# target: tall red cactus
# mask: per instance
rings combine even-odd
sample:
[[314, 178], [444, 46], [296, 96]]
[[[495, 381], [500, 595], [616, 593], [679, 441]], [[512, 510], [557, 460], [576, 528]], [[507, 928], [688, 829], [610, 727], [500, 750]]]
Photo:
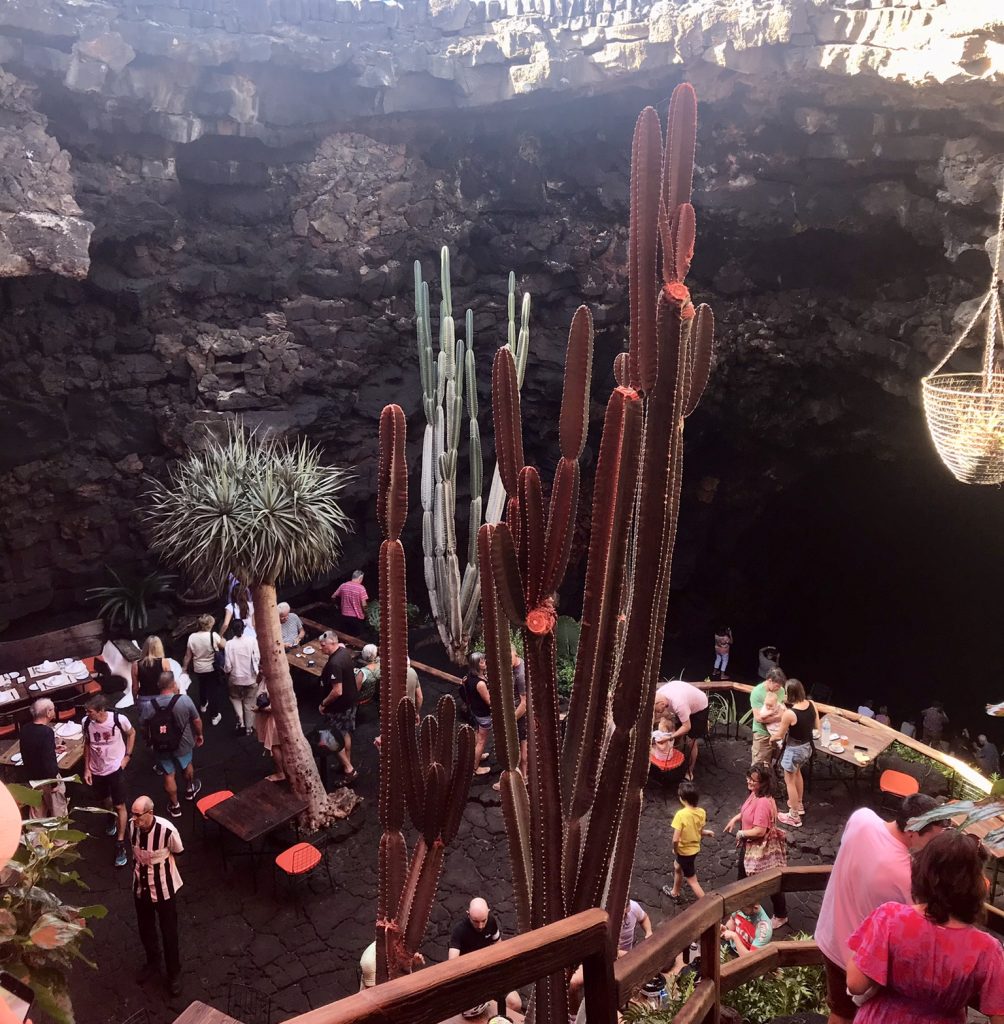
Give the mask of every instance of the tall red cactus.
[[[447, 695], [440, 699], [435, 717], [427, 716], [419, 726], [415, 704], [406, 695], [407, 633], [404, 549], [399, 538], [407, 516], [407, 468], [405, 460], [405, 416], [398, 405], [386, 406], [381, 414], [377, 512], [384, 537], [379, 557], [381, 693], [380, 817], [383, 830], [380, 843], [377, 923], [377, 974], [380, 982], [410, 972], [426, 929], [442, 869], [445, 850], [457, 834], [474, 767], [475, 737], [466, 725], [455, 735], [455, 704]], [[403, 830], [406, 811], [419, 835], [410, 862]]]
[[[559, 743], [552, 593], [561, 582], [567, 562], [568, 529], [578, 503], [578, 460], [585, 438], [592, 358], [592, 322], [584, 306], [575, 313], [569, 338], [559, 429], [561, 455], [545, 516], [537, 469], [524, 466], [519, 404], [511, 355], [500, 349], [493, 367], [493, 409], [501, 475], [510, 499], [505, 522], [481, 528], [479, 538], [488, 669], [497, 750], [502, 751], [502, 791], [521, 929], [549, 923], [569, 913], [603, 903], [617, 926], [628, 894], [645, 778], [653, 701], [663, 640], [682, 476], [683, 422], [696, 406], [710, 373], [714, 318], [706, 305], [695, 311], [684, 281], [693, 257], [697, 225], [690, 201], [696, 133], [696, 95], [688, 84], [674, 90], [664, 151], [659, 115], [649, 107], [638, 118], [633, 145], [629, 269], [631, 319], [628, 350], [615, 363], [616, 386], [607, 404], [597, 466], [581, 628], [575, 674], [563, 745]], [[506, 621], [522, 629], [527, 664], [529, 779], [515, 771], [515, 730]], [[536, 1021], [563, 1023], [568, 1007], [563, 973], [539, 982], [535, 994]]]

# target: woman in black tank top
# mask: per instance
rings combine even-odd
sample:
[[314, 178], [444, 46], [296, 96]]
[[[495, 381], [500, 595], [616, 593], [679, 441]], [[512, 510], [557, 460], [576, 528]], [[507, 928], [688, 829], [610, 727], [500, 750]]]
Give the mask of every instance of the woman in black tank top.
[[785, 708], [781, 718], [781, 729], [776, 739], [786, 741], [781, 760], [788, 797], [788, 811], [778, 815], [777, 822], [793, 827], [801, 827], [804, 810], [804, 782], [801, 772], [802, 765], [808, 762], [813, 752], [813, 730], [819, 728], [818, 713], [813, 703], [807, 699], [803, 685], [796, 679], [788, 679], [786, 686]]
[[170, 665], [164, 654], [163, 642], [156, 636], [148, 636], [144, 642], [141, 659], [132, 665], [133, 693], [134, 699], [138, 701], [142, 698], [156, 697], [159, 693], [159, 680], [162, 673], [170, 670]]
[[485, 658], [483, 654], [475, 652], [469, 657], [469, 670], [463, 682], [463, 687], [469, 710], [476, 723], [475, 775], [487, 775], [490, 771], [489, 765], [482, 765], [481, 761], [491, 730], [491, 721], [490, 698], [487, 687]]

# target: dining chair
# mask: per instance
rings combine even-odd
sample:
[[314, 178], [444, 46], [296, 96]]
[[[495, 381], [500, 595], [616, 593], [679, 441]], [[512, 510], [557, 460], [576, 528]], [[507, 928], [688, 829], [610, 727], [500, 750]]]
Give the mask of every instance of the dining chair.
[[224, 789], [206, 795], [196, 801], [196, 807], [200, 814], [201, 822], [201, 829], [203, 837], [206, 836], [208, 816], [207, 812], [212, 808], [234, 796], [233, 790]]
[[300, 842], [278, 854], [273, 865], [273, 891], [276, 891], [277, 869], [282, 872], [291, 880], [307, 876], [323, 863], [329, 882], [329, 886], [333, 887], [333, 882], [327, 858], [318, 848], [307, 842]]
[[228, 987], [227, 1008], [227, 1014], [245, 1024], [271, 1024], [272, 1009], [270, 996], [240, 982], [231, 981]]
[[79, 693], [72, 696], [53, 700], [56, 712], [56, 721], [63, 722], [71, 721], [76, 715], [81, 705]]

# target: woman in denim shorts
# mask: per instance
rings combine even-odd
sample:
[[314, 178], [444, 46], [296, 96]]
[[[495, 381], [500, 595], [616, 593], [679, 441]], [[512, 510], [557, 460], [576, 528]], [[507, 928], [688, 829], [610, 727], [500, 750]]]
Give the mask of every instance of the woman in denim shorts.
[[804, 813], [804, 782], [801, 772], [802, 765], [808, 763], [813, 751], [813, 730], [819, 728], [819, 717], [815, 705], [807, 699], [803, 683], [793, 678], [786, 683], [785, 709], [782, 715], [777, 740], [783, 740], [785, 744], [781, 760], [788, 796], [788, 811], [778, 815], [777, 822], [793, 827], [801, 827]]

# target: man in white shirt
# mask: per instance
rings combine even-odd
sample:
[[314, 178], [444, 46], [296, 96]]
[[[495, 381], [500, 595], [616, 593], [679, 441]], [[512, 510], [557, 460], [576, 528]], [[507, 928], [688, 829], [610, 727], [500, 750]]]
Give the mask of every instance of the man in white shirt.
[[654, 709], [654, 718], [657, 722], [666, 710], [670, 710], [679, 722], [679, 727], [671, 734], [675, 740], [688, 734], [691, 746], [688, 768], [684, 779], [692, 782], [698, 754], [698, 741], [707, 737], [709, 700], [706, 693], [697, 687], [681, 680], [674, 680], [663, 684], [656, 690]]
[[85, 784], [92, 786], [99, 801], [114, 809], [117, 820], [108, 826], [106, 834], [116, 836], [115, 867], [123, 867], [129, 862], [125, 841], [127, 819], [126, 804], [125, 768], [130, 762], [135, 740], [135, 732], [129, 720], [115, 710], [108, 711], [106, 698], [98, 693], [86, 702], [87, 714], [82, 723], [84, 746], [84, 768], [83, 777]]

